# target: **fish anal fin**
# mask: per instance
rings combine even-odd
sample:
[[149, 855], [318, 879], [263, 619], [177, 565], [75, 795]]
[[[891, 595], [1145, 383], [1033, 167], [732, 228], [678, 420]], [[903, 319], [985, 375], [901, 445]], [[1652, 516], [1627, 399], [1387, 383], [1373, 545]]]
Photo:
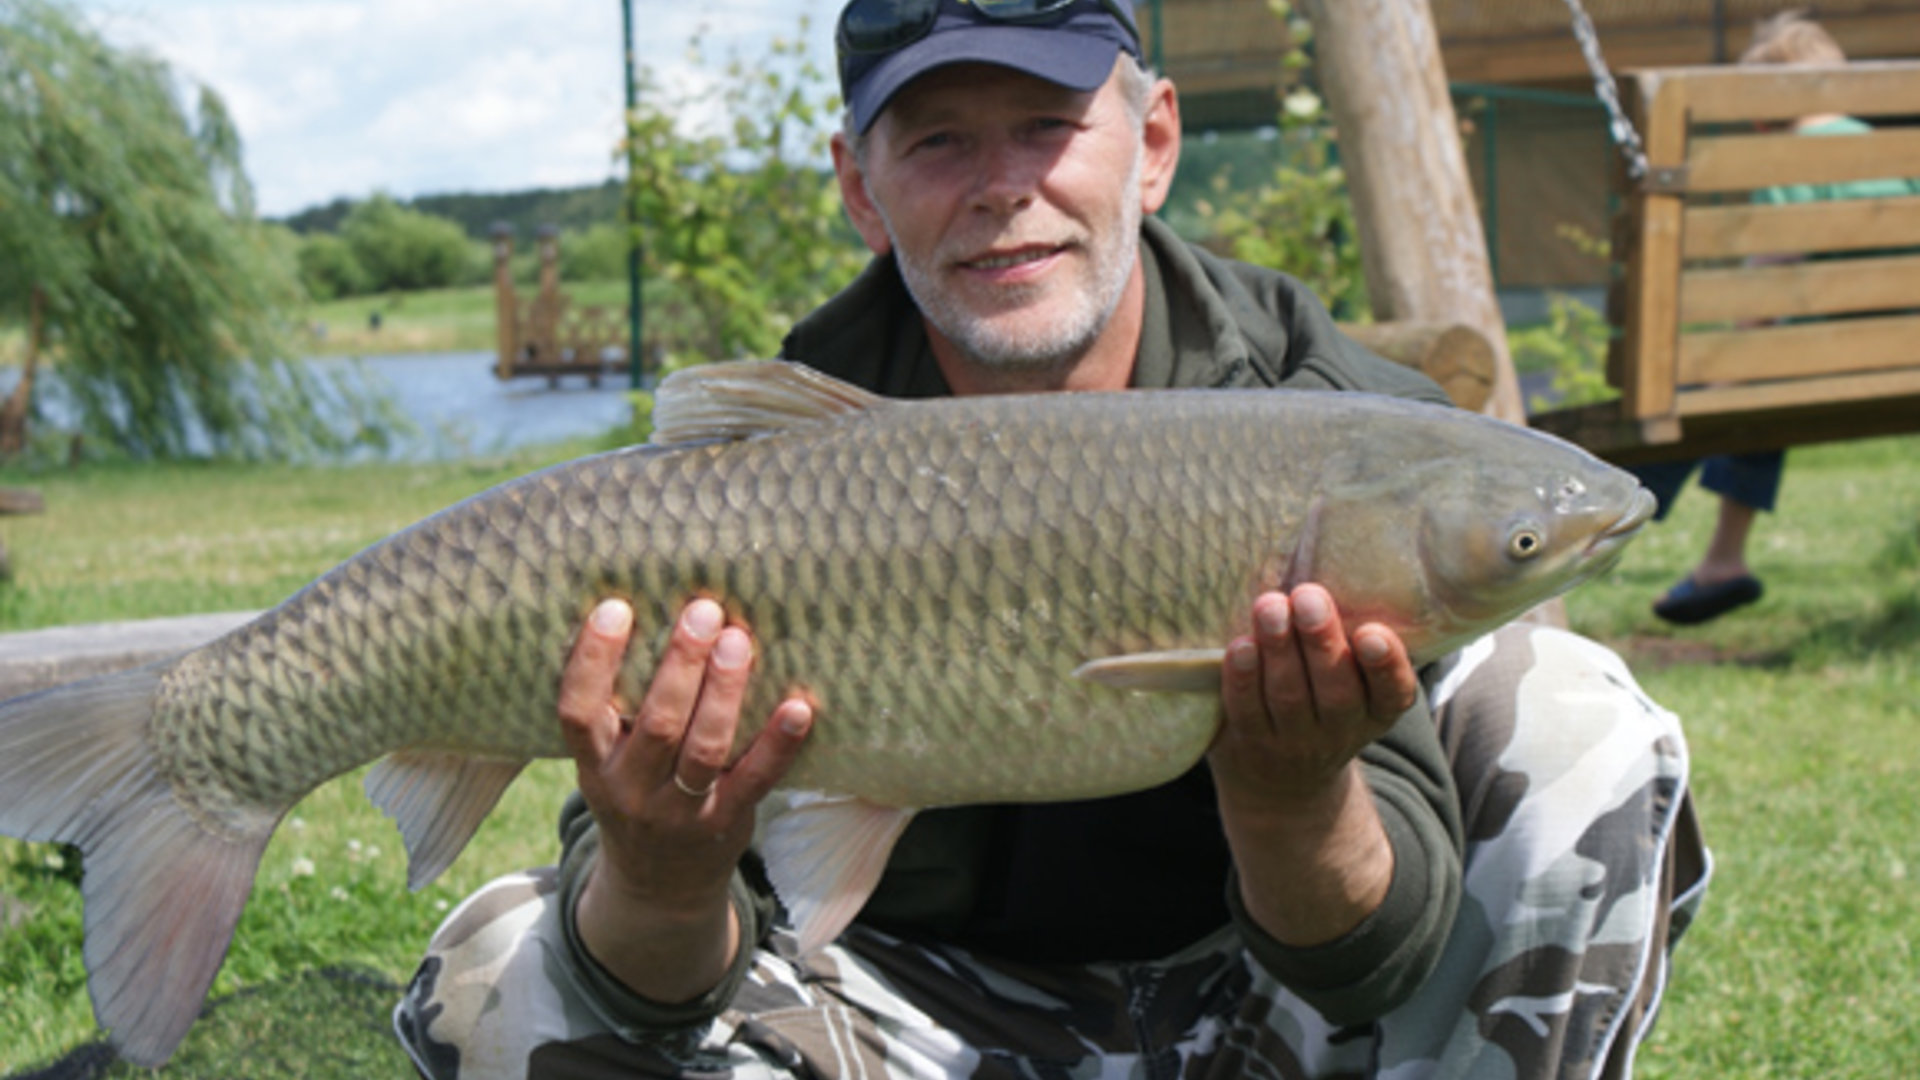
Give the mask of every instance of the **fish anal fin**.
[[758, 844], [769, 878], [796, 931], [801, 955], [808, 955], [836, 939], [854, 919], [879, 882], [891, 851], [917, 810], [885, 806], [856, 798], [789, 792], [787, 807], [763, 821]]
[[1090, 661], [1075, 669], [1073, 676], [1116, 689], [1134, 691], [1198, 693], [1218, 692], [1226, 650], [1222, 648], [1205, 649], [1173, 650], [1116, 656]]
[[658, 446], [719, 439], [739, 439], [802, 428], [875, 407], [888, 399], [791, 361], [744, 360], [704, 364], [675, 371], [662, 381], [655, 395], [652, 442]]
[[447, 751], [412, 749], [389, 754], [370, 769], [363, 784], [370, 800], [397, 823], [409, 853], [408, 884], [416, 892], [432, 882], [456, 859], [500, 797], [529, 762], [525, 759], [487, 758]]

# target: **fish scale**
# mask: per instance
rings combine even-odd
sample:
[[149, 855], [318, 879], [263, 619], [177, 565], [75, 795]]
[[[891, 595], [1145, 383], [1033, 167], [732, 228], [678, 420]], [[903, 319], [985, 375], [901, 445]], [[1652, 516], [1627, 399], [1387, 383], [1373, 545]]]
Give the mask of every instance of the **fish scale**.
[[1380, 620], [1425, 661], [1606, 567], [1651, 511], [1651, 498], [1628, 476], [1559, 441], [1468, 414], [1357, 394], [1154, 391], [890, 402], [792, 364], [741, 362], [675, 374], [659, 389], [655, 444], [571, 462], [479, 494], [363, 551], [245, 627], [173, 660], [0, 704], [0, 832], [86, 848], [87, 960], [96, 1012], [128, 1060], [157, 1065], [178, 1044], [217, 970], [267, 839], [281, 815], [322, 781], [374, 760], [366, 790], [401, 826], [416, 888], [449, 864], [526, 760], [566, 753], [555, 716], [558, 683], [578, 626], [603, 597], [629, 599], [637, 620], [618, 691], [634, 705], [689, 598], [711, 595], [755, 635], [756, 658], [735, 750], [745, 746], [785, 695], [804, 690], [815, 704], [814, 725], [756, 842], [807, 949], [834, 935], [872, 887], [894, 837], [918, 808], [962, 803], [1077, 799], [1150, 787], [1190, 769], [1214, 737], [1223, 643], [1243, 629], [1256, 591], [1311, 580], [1327, 586], [1349, 622]]

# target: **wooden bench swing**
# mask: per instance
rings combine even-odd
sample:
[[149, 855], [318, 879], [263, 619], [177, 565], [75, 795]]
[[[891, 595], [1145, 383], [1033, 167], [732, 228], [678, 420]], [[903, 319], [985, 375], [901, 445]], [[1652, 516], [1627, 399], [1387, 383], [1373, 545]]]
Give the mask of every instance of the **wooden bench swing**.
[[[1826, 68], [1676, 68], [1633, 72], [1622, 84], [1622, 102], [1643, 140], [1649, 168], [1637, 181], [1619, 168], [1609, 318], [1616, 331], [1608, 360], [1608, 380], [1621, 396], [1603, 403], [1534, 414], [1529, 421], [1623, 464], [1920, 431], [1920, 195], [1762, 207], [1750, 202], [1751, 191], [1781, 185], [1920, 176], [1920, 127], [1885, 122], [1920, 119], [1920, 62], [1873, 62]], [[1757, 131], [1756, 125], [1832, 112], [1877, 123], [1872, 134], [1819, 136]], [[1799, 262], [1748, 265], [1748, 258], [1801, 255]]]

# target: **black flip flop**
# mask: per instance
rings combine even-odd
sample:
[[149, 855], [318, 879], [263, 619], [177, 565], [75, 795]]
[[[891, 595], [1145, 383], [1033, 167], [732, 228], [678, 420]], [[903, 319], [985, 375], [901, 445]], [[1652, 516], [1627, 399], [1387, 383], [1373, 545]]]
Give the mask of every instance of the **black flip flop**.
[[1706, 622], [1760, 599], [1764, 591], [1761, 582], [1753, 576], [1748, 575], [1713, 585], [1700, 585], [1690, 576], [1684, 579], [1653, 605], [1653, 612], [1663, 620], [1680, 625], [1694, 625]]

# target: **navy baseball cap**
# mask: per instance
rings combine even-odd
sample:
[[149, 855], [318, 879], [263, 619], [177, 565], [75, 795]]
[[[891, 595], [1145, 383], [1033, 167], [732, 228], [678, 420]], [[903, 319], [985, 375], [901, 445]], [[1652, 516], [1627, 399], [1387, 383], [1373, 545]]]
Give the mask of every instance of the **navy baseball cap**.
[[851, 0], [842, 11], [835, 35], [841, 91], [857, 133], [866, 133], [896, 92], [921, 75], [944, 65], [975, 62], [1006, 66], [1076, 91], [1094, 90], [1106, 82], [1121, 51], [1140, 59], [1141, 45], [1134, 20], [1132, 0]]

